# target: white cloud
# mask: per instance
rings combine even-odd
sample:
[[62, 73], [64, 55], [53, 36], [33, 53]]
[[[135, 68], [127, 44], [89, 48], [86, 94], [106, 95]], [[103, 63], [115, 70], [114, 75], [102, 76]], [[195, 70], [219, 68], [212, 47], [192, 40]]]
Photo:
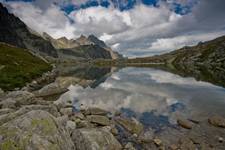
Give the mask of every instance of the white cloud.
[[[70, 38], [74, 38], [80, 36], [80, 34], [88, 35], [90, 34], [94, 34], [99, 37], [115, 49], [128, 56], [133, 56], [135, 55], [142, 56], [165, 52], [179, 48], [185, 45], [192, 45], [202, 41], [209, 40], [225, 33], [225, 21], [224, 17], [225, 9], [225, 1], [219, 0], [212, 1], [210, 0], [202, 0], [194, 7], [192, 12], [183, 16], [171, 11], [171, 7], [165, 2], [160, 2], [158, 7], [148, 6], [141, 4], [136, 5], [132, 10], [120, 11], [111, 5], [108, 9], [100, 6], [96, 7], [91, 7], [84, 9], [76, 10], [72, 12], [67, 16], [57, 5], [52, 5], [53, 2], [58, 3], [61, 5], [71, 2], [76, 3], [76, 5], [84, 4], [87, 0], [72, 1], [70, 0], [48, 0], [44, 3], [39, 0], [31, 3], [19, 2], [7, 2], [11, 7], [11, 11], [26, 23], [31, 28], [40, 32], [46, 32], [56, 38], [63, 36]], [[182, 0], [172, 0], [171, 3], [177, 2], [183, 5], [187, 5], [187, 2], [192, 3], [196, 0], [190, 0], [186, 1]]]
[[128, 29], [129, 25], [129, 20], [126, 18], [129, 17], [126, 13], [120, 12], [119, 10], [111, 8], [105, 8], [100, 6], [98, 7], [91, 7], [86, 9], [82, 9], [78, 11], [71, 12], [71, 14], [69, 15], [71, 19], [75, 21], [75, 25], [79, 31], [78, 34], [82, 34], [80, 33], [86, 34], [93, 33], [97, 35], [98, 36], [105, 34], [114, 34], [126, 31]]
[[60, 9], [60, 8], [54, 5], [52, 5], [45, 10], [43, 10], [38, 7], [37, 7], [31, 3], [21, 2], [10, 2], [8, 3], [7, 3], [11, 11], [17, 16], [24, 22], [32, 29], [40, 33], [46, 32], [53, 36], [53, 37], [58, 38], [64, 36], [71, 38], [75, 37], [74, 36], [75, 26], [72, 25], [69, 20], [65, 15]]
[[217, 32], [209, 33], [198, 34], [182, 36], [178, 36], [173, 38], [162, 38], [158, 39], [154, 42], [151, 45], [147, 50], [151, 51], [155, 50], [160, 52], [160, 51], [164, 52], [166, 50], [172, 50], [181, 48], [187, 45], [191, 46], [196, 44], [197, 42], [202, 41], [206, 41], [211, 40], [217, 37], [221, 36], [225, 34], [225, 31], [221, 32]]

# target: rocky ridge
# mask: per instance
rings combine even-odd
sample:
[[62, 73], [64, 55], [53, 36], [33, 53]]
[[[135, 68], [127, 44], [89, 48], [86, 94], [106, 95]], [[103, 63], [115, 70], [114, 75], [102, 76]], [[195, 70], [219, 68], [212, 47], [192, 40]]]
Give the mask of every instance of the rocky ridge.
[[[67, 39], [66, 37], [62, 37], [58, 39], [55, 39], [46, 33], [43, 33], [43, 38], [51, 42], [54, 47], [59, 50], [59, 56], [61, 53], [61, 57], [63, 54], [63, 57], [68, 57], [72, 55], [75, 59], [77, 57], [84, 58], [102, 58], [115, 59], [122, 58], [122, 55], [118, 54], [120, 53], [115, 52], [102, 41], [93, 35], [91, 35], [87, 37], [83, 35], [76, 39]], [[101, 53], [102, 55], [102, 56], [100, 55]]]

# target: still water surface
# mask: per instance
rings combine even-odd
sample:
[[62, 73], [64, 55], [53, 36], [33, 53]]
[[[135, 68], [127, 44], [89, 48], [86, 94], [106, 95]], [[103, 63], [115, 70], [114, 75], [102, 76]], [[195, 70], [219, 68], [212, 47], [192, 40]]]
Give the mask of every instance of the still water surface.
[[[128, 68], [124, 68], [112, 73], [105, 73], [100, 78], [101, 71], [95, 71], [98, 77], [92, 85], [85, 87], [78, 85], [69, 86], [69, 91], [61, 96], [62, 99], [68, 98], [72, 100], [75, 106], [82, 104], [85, 106], [98, 107], [108, 110], [112, 112], [121, 111], [123, 115], [130, 117], [134, 117], [144, 124], [146, 128], [147, 126], [157, 131], [163, 128], [176, 126], [177, 117], [182, 116], [186, 118], [198, 119], [199, 120], [204, 119], [213, 114], [217, 114], [225, 116], [225, 88], [214, 85], [213, 84], [201, 81], [197, 81], [191, 77], [182, 77], [178, 75], [158, 69], [148, 68], [135, 68], [132, 67]], [[92, 71], [85, 71], [93, 76]]]

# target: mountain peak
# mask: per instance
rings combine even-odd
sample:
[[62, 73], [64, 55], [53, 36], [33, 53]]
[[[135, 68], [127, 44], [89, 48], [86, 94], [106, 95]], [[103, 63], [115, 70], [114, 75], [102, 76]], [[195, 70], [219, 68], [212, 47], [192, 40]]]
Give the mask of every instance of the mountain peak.
[[88, 40], [96, 44], [97, 45], [98, 45], [104, 48], [108, 48], [108, 46], [104, 43], [105, 42], [99, 39], [95, 36], [92, 34], [90, 36], [89, 34]]
[[89, 38], [95, 38], [99, 39], [94, 35], [92, 34], [87, 37]]
[[82, 34], [81, 35], [78, 39], [86, 39], [87, 37]]
[[70, 41], [65, 37], [61, 37], [61, 38], [56, 39], [60, 41], [67, 43], [66, 42]]
[[86, 36], [82, 35], [77, 39], [75, 40], [81, 45], [89, 45], [94, 43], [90, 41]]
[[8, 11], [6, 7], [5, 8], [1, 2], [0, 5], [0, 12], [1, 16], [3, 14], [8, 14]]

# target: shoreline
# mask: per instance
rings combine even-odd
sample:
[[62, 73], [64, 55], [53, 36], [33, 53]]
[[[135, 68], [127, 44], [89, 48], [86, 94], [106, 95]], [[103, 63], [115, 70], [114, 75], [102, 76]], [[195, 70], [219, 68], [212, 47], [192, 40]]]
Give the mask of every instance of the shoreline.
[[[178, 118], [177, 122], [179, 130], [172, 131], [174, 135], [171, 134], [170, 138], [174, 140], [174, 142], [168, 143], [163, 137], [145, 129], [143, 124], [142, 124], [134, 118], [128, 118], [124, 116], [119, 112], [114, 113], [98, 108], [87, 108], [81, 105], [79, 110], [75, 109], [71, 101], [66, 100], [62, 101], [57, 101], [57, 99], [49, 101], [37, 96], [33, 93], [23, 90], [25, 91], [14, 91], [0, 96], [0, 140], [0, 146], [2, 150], [12, 149], [15, 145], [20, 148], [25, 149], [32, 145], [37, 148], [41, 148], [48, 149], [53, 146], [54, 148], [59, 149], [71, 150], [77, 148], [78, 150], [93, 149], [126, 149], [130, 150], [141, 149], [172, 149], [170, 150], [180, 149], [213, 148], [220, 149], [225, 147], [225, 118], [218, 116], [214, 116], [210, 117], [206, 120], [201, 121], [193, 119]], [[26, 134], [28, 131], [32, 131], [28, 137]], [[20, 129], [11, 133], [16, 128]], [[62, 142], [57, 141], [61, 138]]]

